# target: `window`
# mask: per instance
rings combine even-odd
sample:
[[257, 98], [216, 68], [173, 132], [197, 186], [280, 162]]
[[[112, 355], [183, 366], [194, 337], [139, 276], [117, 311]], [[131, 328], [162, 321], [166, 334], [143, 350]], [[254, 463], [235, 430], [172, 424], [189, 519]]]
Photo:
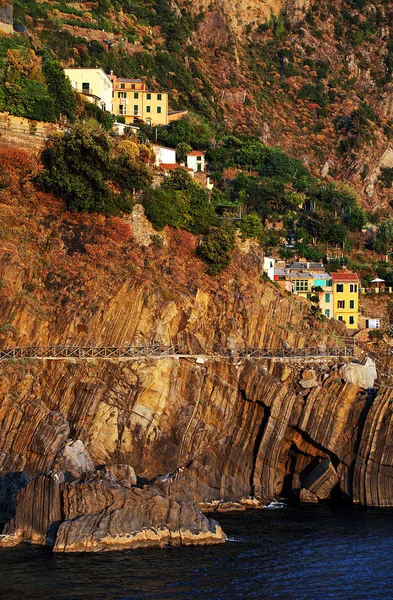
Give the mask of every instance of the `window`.
[[350, 309], [354, 309], [355, 307], [355, 302], [354, 300], [350, 300], [350, 304], [349, 307]]
[[326, 303], [330, 303], [330, 293], [325, 293], [325, 301]]
[[139, 113], [139, 107], [138, 105], [134, 105], [134, 115], [138, 115]]
[[121, 89], [125, 89], [125, 85], [123, 82], [120, 86]]
[[114, 98], [114, 91], [112, 91], [112, 98]]
[[149, 113], [151, 112], [151, 107], [150, 106], [146, 106], [146, 112]]
[[357, 293], [357, 284], [350, 284], [350, 292], [353, 293]]
[[345, 322], [343, 316], [339, 315], [341, 316], [338, 316], [338, 320], [342, 322]]
[[202, 166], [201, 164], [197, 164], [197, 171], [200, 172], [202, 171]]
[[350, 316], [349, 319], [349, 324], [353, 325], [355, 323], [355, 319], [354, 316]]
[[343, 300], [339, 300], [337, 304], [338, 309], [345, 309], [345, 301]]
[[161, 107], [157, 107], [157, 112], [159, 115], [162, 111]]
[[119, 107], [119, 115], [126, 115], [126, 105], [120, 104]]
[[325, 309], [325, 316], [328, 318], [330, 318], [330, 309]]
[[118, 92], [118, 97], [119, 99], [123, 99], [127, 97], [127, 93], [125, 92]]
[[157, 100], [160, 101], [162, 100], [162, 94], [157, 94]]
[[197, 156], [196, 160], [199, 161], [203, 160], [202, 159], [202, 157], [201, 156]]
[[82, 82], [82, 92], [89, 93], [90, 91], [90, 84], [88, 82], [84, 82], [83, 84]]
[[336, 284], [336, 292], [344, 292], [344, 284]]
[[131, 84], [131, 89], [135, 90], [136, 88], [135, 84]]
[[138, 92], [134, 92], [134, 99], [139, 99], [139, 93]]
[[308, 291], [308, 280], [296, 280], [295, 283], [295, 290], [298, 291]]
[[306, 297], [307, 297], [308, 300], [311, 300], [311, 296], [312, 296], [309, 292]]
[[146, 95], [146, 99], [149, 100], [151, 100], [151, 93], [147, 93]]

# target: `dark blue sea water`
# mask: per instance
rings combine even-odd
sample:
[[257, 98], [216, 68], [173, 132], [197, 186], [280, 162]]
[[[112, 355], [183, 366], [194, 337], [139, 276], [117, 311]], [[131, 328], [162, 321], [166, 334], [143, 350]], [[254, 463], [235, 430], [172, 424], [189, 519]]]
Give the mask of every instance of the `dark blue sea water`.
[[191, 600], [235, 600], [239, 599], [282, 600], [393, 600], [393, 510], [340, 509], [328, 506], [322, 506], [219, 515], [218, 519], [232, 540], [221, 546], [209, 547], [135, 551], [94, 555], [73, 555], [57, 556], [39, 548], [25, 546], [0, 550], [0, 598], [10, 600]]

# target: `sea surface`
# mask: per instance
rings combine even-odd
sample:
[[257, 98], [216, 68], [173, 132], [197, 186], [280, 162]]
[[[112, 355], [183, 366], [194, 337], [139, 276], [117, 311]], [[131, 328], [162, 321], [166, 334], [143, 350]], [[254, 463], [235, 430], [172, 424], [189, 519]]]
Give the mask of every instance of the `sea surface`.
[[349, 508], [327, 506], [285, 507], [281, 509], [219, 515], [218, 519], [229, 536], [229, 541], [224, 545], [208, 547], [174, 548], [159, 550], [145, 550], [85, 555], [67, 555], [57, 556], [43, 549], [25, 545], [0, 551], [0, 598], [10, 600], [213, 600], [259, 599], [264, 600], [384, 600], [393, 599], [393, 510]]

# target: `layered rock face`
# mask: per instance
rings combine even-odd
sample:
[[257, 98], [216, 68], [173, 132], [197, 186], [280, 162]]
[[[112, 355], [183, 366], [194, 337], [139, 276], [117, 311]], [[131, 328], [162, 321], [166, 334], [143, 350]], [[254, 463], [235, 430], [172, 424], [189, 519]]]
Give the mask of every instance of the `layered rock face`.
[[[290, 493], [305, 501], [316, 501], [328, 498], [334, 493], [369, 506], [393, 505], [393, 495], [389, 481], [393, 474], [393, 461], [390, 450], [391, 405], [392, 391], [382, 387], [374, 400], [374, 393], [342, 378], [344, 370], [326, 362], [313, 364], [313, 369], [271, 361], [264, 365], [256, 361], [235, 362], [230, 359], [210, 359], [199, 365], [194, 359], [153, 359], [144, 361], [99, 361], [74, 364], [58, 362], [5, 367], [10, 385], [18, 394], [18, 399], [1, 423], [8, 444], [2, 452], [7, 471], [23, 471], [32, 481], [19, 493], [18, 504], [23, 508], [5, 533], [40, 543], [49, 537], [53, 523], [60, 524], [54, 545], [57, 550], [105, 549], [148, 544], [176, 543], [188, 540], [188, 523], [197, 522], [194, 531], [197, 540], [216, 539], [214, 531], [196, 512], [182, 526], [177, 516], [169, 527], [162, 514], [187, 514], [190, 503], [240, 499], [252, 496], [268, 501], [283, 493]], [[145, 481], [172, 471], [176, 476], [162, 478], [153, 489], [136, 487], [132, 467]], [[58, 498], [53, 489], [55, 479], [62, 495], [62, 501], [55, 500], [42, 510], [28, 498]], [[34, 429], [14, 427], [30, 417], [31, 405], [41, 407]], [[147, 499], [161, 507], [155, 520], [153, 508], [141, 518], [139, 504], [145, 505]], [[45, 428], [44, 421], [54, 413], [62, 435], [55, 427]], [[138, 519], [150, 523], [148, 535], [137, 527]], [[85, 477], [92, 465], [101, 469], [93, 478]], [[358, 372], [370, 373], [371, 364], [357, 366]], [[61, 468], [48, 478], [38, 473]], [[79, 443], [66, 443], [64, 432]], [[158, 537], [150, 533], [151, 528], [162, 531]], [[120, 509], [114, 521], [108, 516]], [[33, 398], [31, 392], [31, 380], [34, 384]]]
[[153, 487], [141, 489], [119, 481], [113, 475], [94, 473], [84, 479], [67, 483], [63, 472], [59, 471], [41, 475], [29, 482], [20, 495], [15, 517], [5, 528], [0, 545], [11, 546], [23, 541], [52, 546], [55, 552], [92, 552], [156, 546], [207, 544], [221, 543], [225, 541], [225, 534], [216, 522], [203, 516], [197, 504], [190, 499], [176, 499]]
[[[336, 494], [370, 506], [393, 505], [391, 486], [393, 459], [390, 451], [391, 389], [380, 387], [377, 397], [372, 389], [376, 373], [373, 364], [340, 367], [327, 359], [309, 364], [234, 359], [235, 347], [317, 347], [335, 340], [333, 324], [317, 324], [309, 318], [307, 303], [279, 291], [261, 279], [261, 251], [254, 244], [239, 244], [231, 267], [218, 279], [207, 278], [192, 252], [179, 259], [179, 247], [173, 247], [175, 232], [164, 232], [168, 242], [162, 252], [130, 243], [111, 250], [115, 267], [105, 259], [103, 268], [94, 268], [88, 251], [68, 255], [82, 225], [77, 225], [69, 247], [56, 236], [55, 251], [45, 255], [46, 277], [38, 259], [48, 246], [47, 237], [22, 255], [5, 243], [0, 263], [5, 292], [0, 299], [0, 311], [7, 326], [2, 326], [2, 345], [74, 344], [83, 346], [160, 343], [182, 346], [201, 357], [100, 360], [32, 360], [0, 364], [0, 520], [5, 526], [4, 545], [24, 540], [54, 546], [57, 551], [95, 550], [181, 543], [216, 543], [225, 539], [221, 530], [203, 517], [195, 503], [213, 503], [221, 500], [246, 502], [254, 496], [263, 504], [284, 492], [306, 501], [319, 501]], [[134, 264], [123, 269], [123, 257], [132, 253]]]

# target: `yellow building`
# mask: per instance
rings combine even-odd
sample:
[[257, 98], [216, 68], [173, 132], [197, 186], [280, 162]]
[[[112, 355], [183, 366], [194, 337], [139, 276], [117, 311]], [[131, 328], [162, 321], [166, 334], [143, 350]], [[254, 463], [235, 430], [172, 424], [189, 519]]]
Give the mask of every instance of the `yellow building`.
[[331, 273], [331, 277], [333, 282], [334, 298], [333, 296], [334, 308], [334, 318], [338, 320], [343, 321], [348, 329], [358, 329], [359, 291], [359, 280], [357, 274], [345, 271], [339, 271], [336, 273]]
[[131, 124], [141, 121], [149, 125], [167, 125], [169, 121], [168, 116], [168, 94], [163, 92], [153, 92], [146, 89], [146, 84], [140, 79], [134, 79], [118, 78], [112, 72], [109, 76], [112, 83], [112, 112], [117, 116], [123, 116], [127, 124]]

